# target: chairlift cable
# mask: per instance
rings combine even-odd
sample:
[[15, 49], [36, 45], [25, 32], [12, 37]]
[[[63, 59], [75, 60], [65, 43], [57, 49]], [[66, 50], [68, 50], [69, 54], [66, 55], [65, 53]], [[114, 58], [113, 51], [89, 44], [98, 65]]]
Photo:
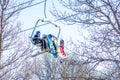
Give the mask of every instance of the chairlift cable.
[[45, 0], [44, 5], [44, 17], [47, 18], [46, 11], [46, 4], [47, 0]]
[[[14, 11], [20, 11], [21, 10], [29, 8], [37, 5], [43, 3], [45, 1], [38, 2], [27, 6], [23, 6], [21, 8]], [[12, 12], [6, 13], [5, 15], [7, 15]], [[10, 8], [6, 10], [9, 10], [13, 8]], [[13, 7], [14, 8], [14, 7]]]

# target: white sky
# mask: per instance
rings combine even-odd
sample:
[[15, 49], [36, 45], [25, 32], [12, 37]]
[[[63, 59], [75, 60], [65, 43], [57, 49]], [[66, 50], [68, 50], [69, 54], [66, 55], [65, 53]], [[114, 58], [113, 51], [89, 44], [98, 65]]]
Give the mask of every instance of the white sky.
[[[41, 3], [41, 4], [25, 9], [20, 13], [19, 20], [22, 22], [23, 26], [23, 30], [34, 27], [36, 22], [39, 18], [42, 19], [44, 18], [44, 3]], [[75, 26], [71, 25], [72, 26], [68, 25], [65, 25], [59, 22], [54, 22], [61, 27], [61, 32], [60, 37], [61, 37], [66, 41], [67, 41], [72, 38], [73, 41], [75, 41], [79, 39], [81, 39], [83, 42], [83, 40], [80, 36], [78, 30], [77, 32], [78, 26], [79, 25]], [[36, 28], [36, 30], [40, 30], [42, 34], [46, 33], [47, 34], [52, 33], [50, 34], [57, 35], [58, 33], [58, 29], [56, 28], [52, 25], [44, 25], [46, 26], [43, 26]], [[47, 18], [54, 21], [55, 20], [49, 12], [49, 11], [51, 8], [52, 0], [47, 0], [46, 12]], [[26, 31], [27, 35], [30, 36], [32, 32], [33, 29]], [[42, 24], [40, 21], [38, 25]], [[59, 4], [57, 5], [57, 1], [56, 3], [57, 7]], [[58, 0], [53, 0], [56, 1]]]

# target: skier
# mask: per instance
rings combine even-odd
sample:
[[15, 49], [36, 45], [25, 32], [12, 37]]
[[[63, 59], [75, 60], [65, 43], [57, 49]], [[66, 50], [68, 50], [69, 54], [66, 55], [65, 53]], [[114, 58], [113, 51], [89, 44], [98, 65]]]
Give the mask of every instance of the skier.
[[49, 48], [51, 53], [52, 53], [55, 58], [57, 58], [58, 54], [57, 55], [58, 51], [56, 45], [54, 41], [53, 39], [52, 41], [52, 38], [57, 40], [57, 39], [54, 35], [50, 34], [46, 35], [48, 43]]
[[36, 31], [36, 33], [33, 38], [33, 44], [37, 46], [41, 47], [41, 51], [44, 52], [48, 51], [46, 50], [47, 48], [46, 44], [47, 45], [46, 43], [45, 36], [42, 38], [40, 38], [41, 34], [41, 32], [40, 31]]
[[64, 40], [62, 38], [60, 41], [60, 51], [64, 57], [65, 55], [66, 57], [66, 54], [64, 50]]
[[43, 52], [49, 52], [50, 48], [49, 50], [47, 38], [45, 34], [43, 34], [42, 41], [43, 44], [41, 46], [43, 47], [41, 48]]
[[33, 44], [35, 45], [39, 45], [40, 46], [42, 40], [40, 39], [40, 35], [41, 35], [40, 31], [36, 31], [36, 33], [33, 38]]

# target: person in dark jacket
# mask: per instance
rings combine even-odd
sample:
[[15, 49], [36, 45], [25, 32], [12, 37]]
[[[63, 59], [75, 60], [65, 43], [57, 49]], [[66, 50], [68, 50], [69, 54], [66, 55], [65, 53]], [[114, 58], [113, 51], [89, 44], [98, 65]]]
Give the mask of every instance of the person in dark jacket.
[[46, 44], [47, 45], [45, 38], [46, 37], [41, 38], [40, 39], [41, 35], [40, 31], [36, 31], [36, 33], [33, 38], [33, 44], [37, 46], [41, 47], [41, 51], [44, 52], [45, 52], [47, 48]]
[[33, 44], [36, 45], [41, 44], [42, 39], [41, 41], [40, 36], [41, 35], [40, 31], [36, 31], [36, 33], [33, 38]]

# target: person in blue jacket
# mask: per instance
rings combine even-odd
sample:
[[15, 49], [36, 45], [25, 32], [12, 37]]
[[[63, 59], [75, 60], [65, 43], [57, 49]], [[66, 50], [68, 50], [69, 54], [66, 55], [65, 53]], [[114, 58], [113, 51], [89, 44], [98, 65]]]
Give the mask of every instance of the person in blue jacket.
[[47, 35], [46, 35], [48, 43], [49, 48], [50, 50], [50, 54], [51, 52], [56, 59], [58, 55], [57, 52], [58, 54], [57, 49], [57, 48], [55, 43], [53, 39], [52, 41], [52, 38], [57, 40], [57, 37], [53, 36], [55, 35], [49, 34]]

